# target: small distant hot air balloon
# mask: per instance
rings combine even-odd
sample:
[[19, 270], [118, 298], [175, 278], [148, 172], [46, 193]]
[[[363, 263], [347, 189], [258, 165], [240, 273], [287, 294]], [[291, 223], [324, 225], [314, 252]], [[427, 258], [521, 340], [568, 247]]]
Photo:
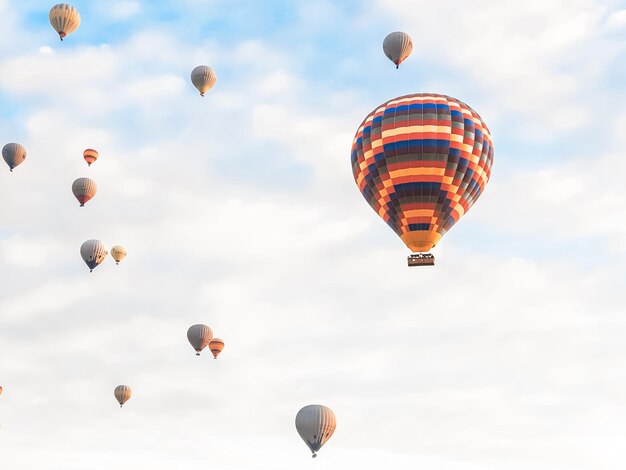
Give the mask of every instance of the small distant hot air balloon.
[[114, 391], [114, 395], [121, 407], [130, 399], [132, 395], [132, 391], [130, 387], [126, 385], [118, 385]]
[[26, 149], [20, 144], [16, 143], [9, 143], [3, 146], [2, 153], [3, 158], [9, 167], [11, 172], [12, 172], [14, 168], [21, 164], [25, 159], [27, 155]]
[[59, 35], [62, 42], [64, 37], [77, 30], [80, 24], [80, 15], [76, 8], [65, 3], [61, 3], [52, 7], [49, 14], [49, 19], [52, 26]]
[[218, 338], [213, 338], [209, 343], [209, 348], [214, 357], [214, 359], [217, 359], [217, 357], [223, 349], [224, 347], [224, 341]]
[[393, 32], [386, 36], [383, 43], [383, 50], [385, 54], [396, 66], [396, 68], [411, 54], [413, 47], [411, 37], [406, 33], [397, 31], [399, 32]]
[[98, 240], [93, 239], [85, 241], [81, 246], [80, 251], [81, 256], [89, 268], [91, 273], [99, 264], [101, 264], [108, 254], [108, 251], [104, 244]]
[[125, 258], [127, 254], [127, 250], [122, 246], [120, 245], [116, 245], [112, 247], [111, 251], [111, 255], [116, 262], [117, 265], [119, 265], [119, 262]]
[[434, 264], [434, 257], [428, 253], [442, 237], [473, 205], [482, 193], [489, 179], [493, 162], [494, 150], [490, 131], [479, 115], [466, 104], [449, 96], [434, 94], [414, 94], [395, 98], [379, 106], [364, 119], [354, 138], [351, 153], [352, 170], [357, 185], [366, 200], [374, 210], [395, 232], [415, 255], [408, 257], [409, 266]]
[[295, 421], [297, 432], [311, 450], [313, 459], [317, 456], [317, 452], [328, 440], [334, 433], [336, 426], [336, 417], [331, 409], [322, 405], [309, 405], [302, 408], [297, 414]]
[[88, 163], [88, 167], [89, 166], [97, 160], [99, 155], [97, 151], [93, 149], [85, 149], [83, 153], [84, 160]]
[[205, 93], [215, 85], [217, 78], [216, 74], [212, 68], [206, 65], [202, 65], [194, 68], [191, 74], [191, 80], [193, 84], [199, 91], [201, 96], [204, 96]]
[[201, 351], [208, 345], [213, 336], [211, 328], [205, 325], [201, 324], [197, 324], [192, 326], [188, 329], [187, 336], [188, 340], [192, 346], [195, 350], [197, 355], [199, 356]]
[[74, 195], [79, 202], [81, 208], [87, 202], [94, 197], [97, 191], [97, 186], [95, 182], [89, 178], [83, 177], [75, 180], [72, 185], [72, 191]]
[[0, 395], [1, 395], [3, 391], [3, 387], [1, 385], [0, 387]]

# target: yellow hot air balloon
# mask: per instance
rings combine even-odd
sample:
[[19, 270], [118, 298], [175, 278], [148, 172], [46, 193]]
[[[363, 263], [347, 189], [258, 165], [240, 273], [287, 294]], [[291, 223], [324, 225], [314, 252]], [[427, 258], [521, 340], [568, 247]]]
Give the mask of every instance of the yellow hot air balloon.
[[116, 245], [111, 248], [111, 255], [116, 262], [117, 265], [119, 265], [119, 262], [125, 258], [127, 254], [127, 250], [122, 246], [120, 245]]
[[209, 343], [209, 348], [214, 357], [214, 359], [217, 359], [217, 356], [220, 354], [224, 347], [224, 341], [218, 338], [213, 338]]
[[49, 19], [52, 26], [59, 35], [61, 42], [69, 34], [77, 30], [80, 24], [80, 15], [76, 8], [67, 4], [64, 3], [58, 4], [52, 7], [49, 14]]
[[205, 65], [201, 65], [194, 68], [191, 74], [191, 80], [193, 84], [198, 90], [201, 96], [204, 96], [205, 92], [212, 88], [215, 84], [217, 79], [217, 75], [211, 67]]
[[97, 160], [99, 155], [97, 151], [93, 149], [87, 149], [83, 151], [83, 156], [88, 165], [89, 166]]

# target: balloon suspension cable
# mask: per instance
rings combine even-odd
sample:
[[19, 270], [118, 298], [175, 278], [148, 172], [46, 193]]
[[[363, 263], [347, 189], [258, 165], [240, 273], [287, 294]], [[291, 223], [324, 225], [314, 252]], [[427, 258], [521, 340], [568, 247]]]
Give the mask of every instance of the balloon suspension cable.
[[435, 262], [435, 259], [433, 255], [429, 253], [415, 253], [407, 256], [408, 267], [419, 266], [434, 266]]

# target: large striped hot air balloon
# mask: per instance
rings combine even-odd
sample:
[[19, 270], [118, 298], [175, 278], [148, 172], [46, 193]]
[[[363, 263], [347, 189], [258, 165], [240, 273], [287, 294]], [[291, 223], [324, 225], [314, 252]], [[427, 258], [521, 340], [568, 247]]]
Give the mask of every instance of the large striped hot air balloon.
[[331, 409], [322, 405], [309, 405], [302, 408], [297, 414], [295, 421], [297, 432], [311, 450], [313, 459], [317, 456], [317, 451], [325, 444], [335, 431], [336, 425], [336, 417]]
[[367, 116], [357, 131], [352, 145], [351, 158], [354, 178], [362, 194], [373, 209], [396, 233], [415, 255], [409, 256], [409, 265], [434, 264], [434, 258], [428, 253], [441, 238], [469, 209], [482, 193], [490, 177], [494, 153], [490, 131], [479, 115], [467, 105], [449, 96], [434, 94], [414, 94], [395, 98], [379, 106]]

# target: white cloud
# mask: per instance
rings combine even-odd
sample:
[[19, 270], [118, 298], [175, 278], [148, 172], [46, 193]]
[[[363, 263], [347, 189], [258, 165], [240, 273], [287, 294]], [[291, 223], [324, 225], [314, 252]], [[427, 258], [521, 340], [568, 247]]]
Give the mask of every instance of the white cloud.
[[[207, 462], [216, 468], [290, 468], [322, 464], [328, 468], [426, 467], [440, 470], [617, 468], [625, 462], [616, 437], [622, 436], [624, 381], [622, 261], [608, 256], [589, 268], [559, 256], [534, 257], [488, 249], [486, 241], [474, 253], [465, 249], [464, 238], [481, 237], [481, 228], [530, 247], [539, 224], [543, 239], [556, 242], [597, 237], [618, 245], [624, 236], [620, 152], [533, 166], [519, 162], [519, 172], [496, 172], [485, 196], [438, 249], [435, 269], [406, 269], [406, 249], [359, 196], [350, 172], [349, 151], [353, 135], [372, 96], [365, 90], [307, 75], [294, 65], [293, 45], [246, 37], [228, 44], [192, 43], [185, 38], [143, 29], [111, 46], [37, 49], [2, 57], [0, 88], [19, 103], [19, 115], [1, 134], [22, 133], [30, 157], [14, 173], [0, 172], [0, 265], [1, 382], [2, 468], [67, 470], [141, 464], [157, 470]], [[449, 69], [463, 69], [496, 91], [488, 105], [504, 124], [516, 125], [510, 109], [535, 117], [544, 98], [555, 105], [554, 114], [540, 119], [558, 132], [563, 114], [584, 123], [577, 98], [594, 73], [603, 74], [604, 53], [580, 75], [562, 72], [576, 46], [593, 35], [606, 12], [595, 3], [576, 2], [562, 13], [557, 2], [445, 8], [430, 2], [399, 17], [434, 37], [438, 23], [458, 21], [459, 28], [449, 32], [454, 51], [432, 40], [432, 53], [416, 46], [415, 57], [439, 56]], [[292, 426], [296, 410], [311, 401], [329, 404], [339, 416], [338, 431], [314, 462]], [[109, 259], [89, 275], [77, 247], [91, 237], [126, 245], [130, 254], [118, 267]], [[188, 325], [206, 321], [227, 344], [219, 360], [196, 356], [184, 337]], [[189, 69], [199, 61], [215, 64], [220, 79], [203, 100], [188, 82]], [[72, 179], [86, 174], [98, 181], [98, 195], [80, 209], [70, 191]], [[120, 383], [129, 383], [136, 393], [124, 410], [118, 409], [111, 390]], [[618, 118], [598, 136], [618, 148], [624, 135]], [[82, 149], [94, 146], [102, 157], [88, 169], [82, 159]], [[303, 26], [320, 29], [328, 4]], [[381, 22], [380, 11], [372, 7], [362, 24]], [[467, 31], [486, 30], [472, 45]], [[495, 158], [511, 161], [505, 145]], [[564, 23], [550, 27], [560, 12]], [[603, 223], [589, 224], [588, 213]], [[354, 64], [367, 62], [355, 52]], [[530, 72], [546, 67], [543, 77]]]

